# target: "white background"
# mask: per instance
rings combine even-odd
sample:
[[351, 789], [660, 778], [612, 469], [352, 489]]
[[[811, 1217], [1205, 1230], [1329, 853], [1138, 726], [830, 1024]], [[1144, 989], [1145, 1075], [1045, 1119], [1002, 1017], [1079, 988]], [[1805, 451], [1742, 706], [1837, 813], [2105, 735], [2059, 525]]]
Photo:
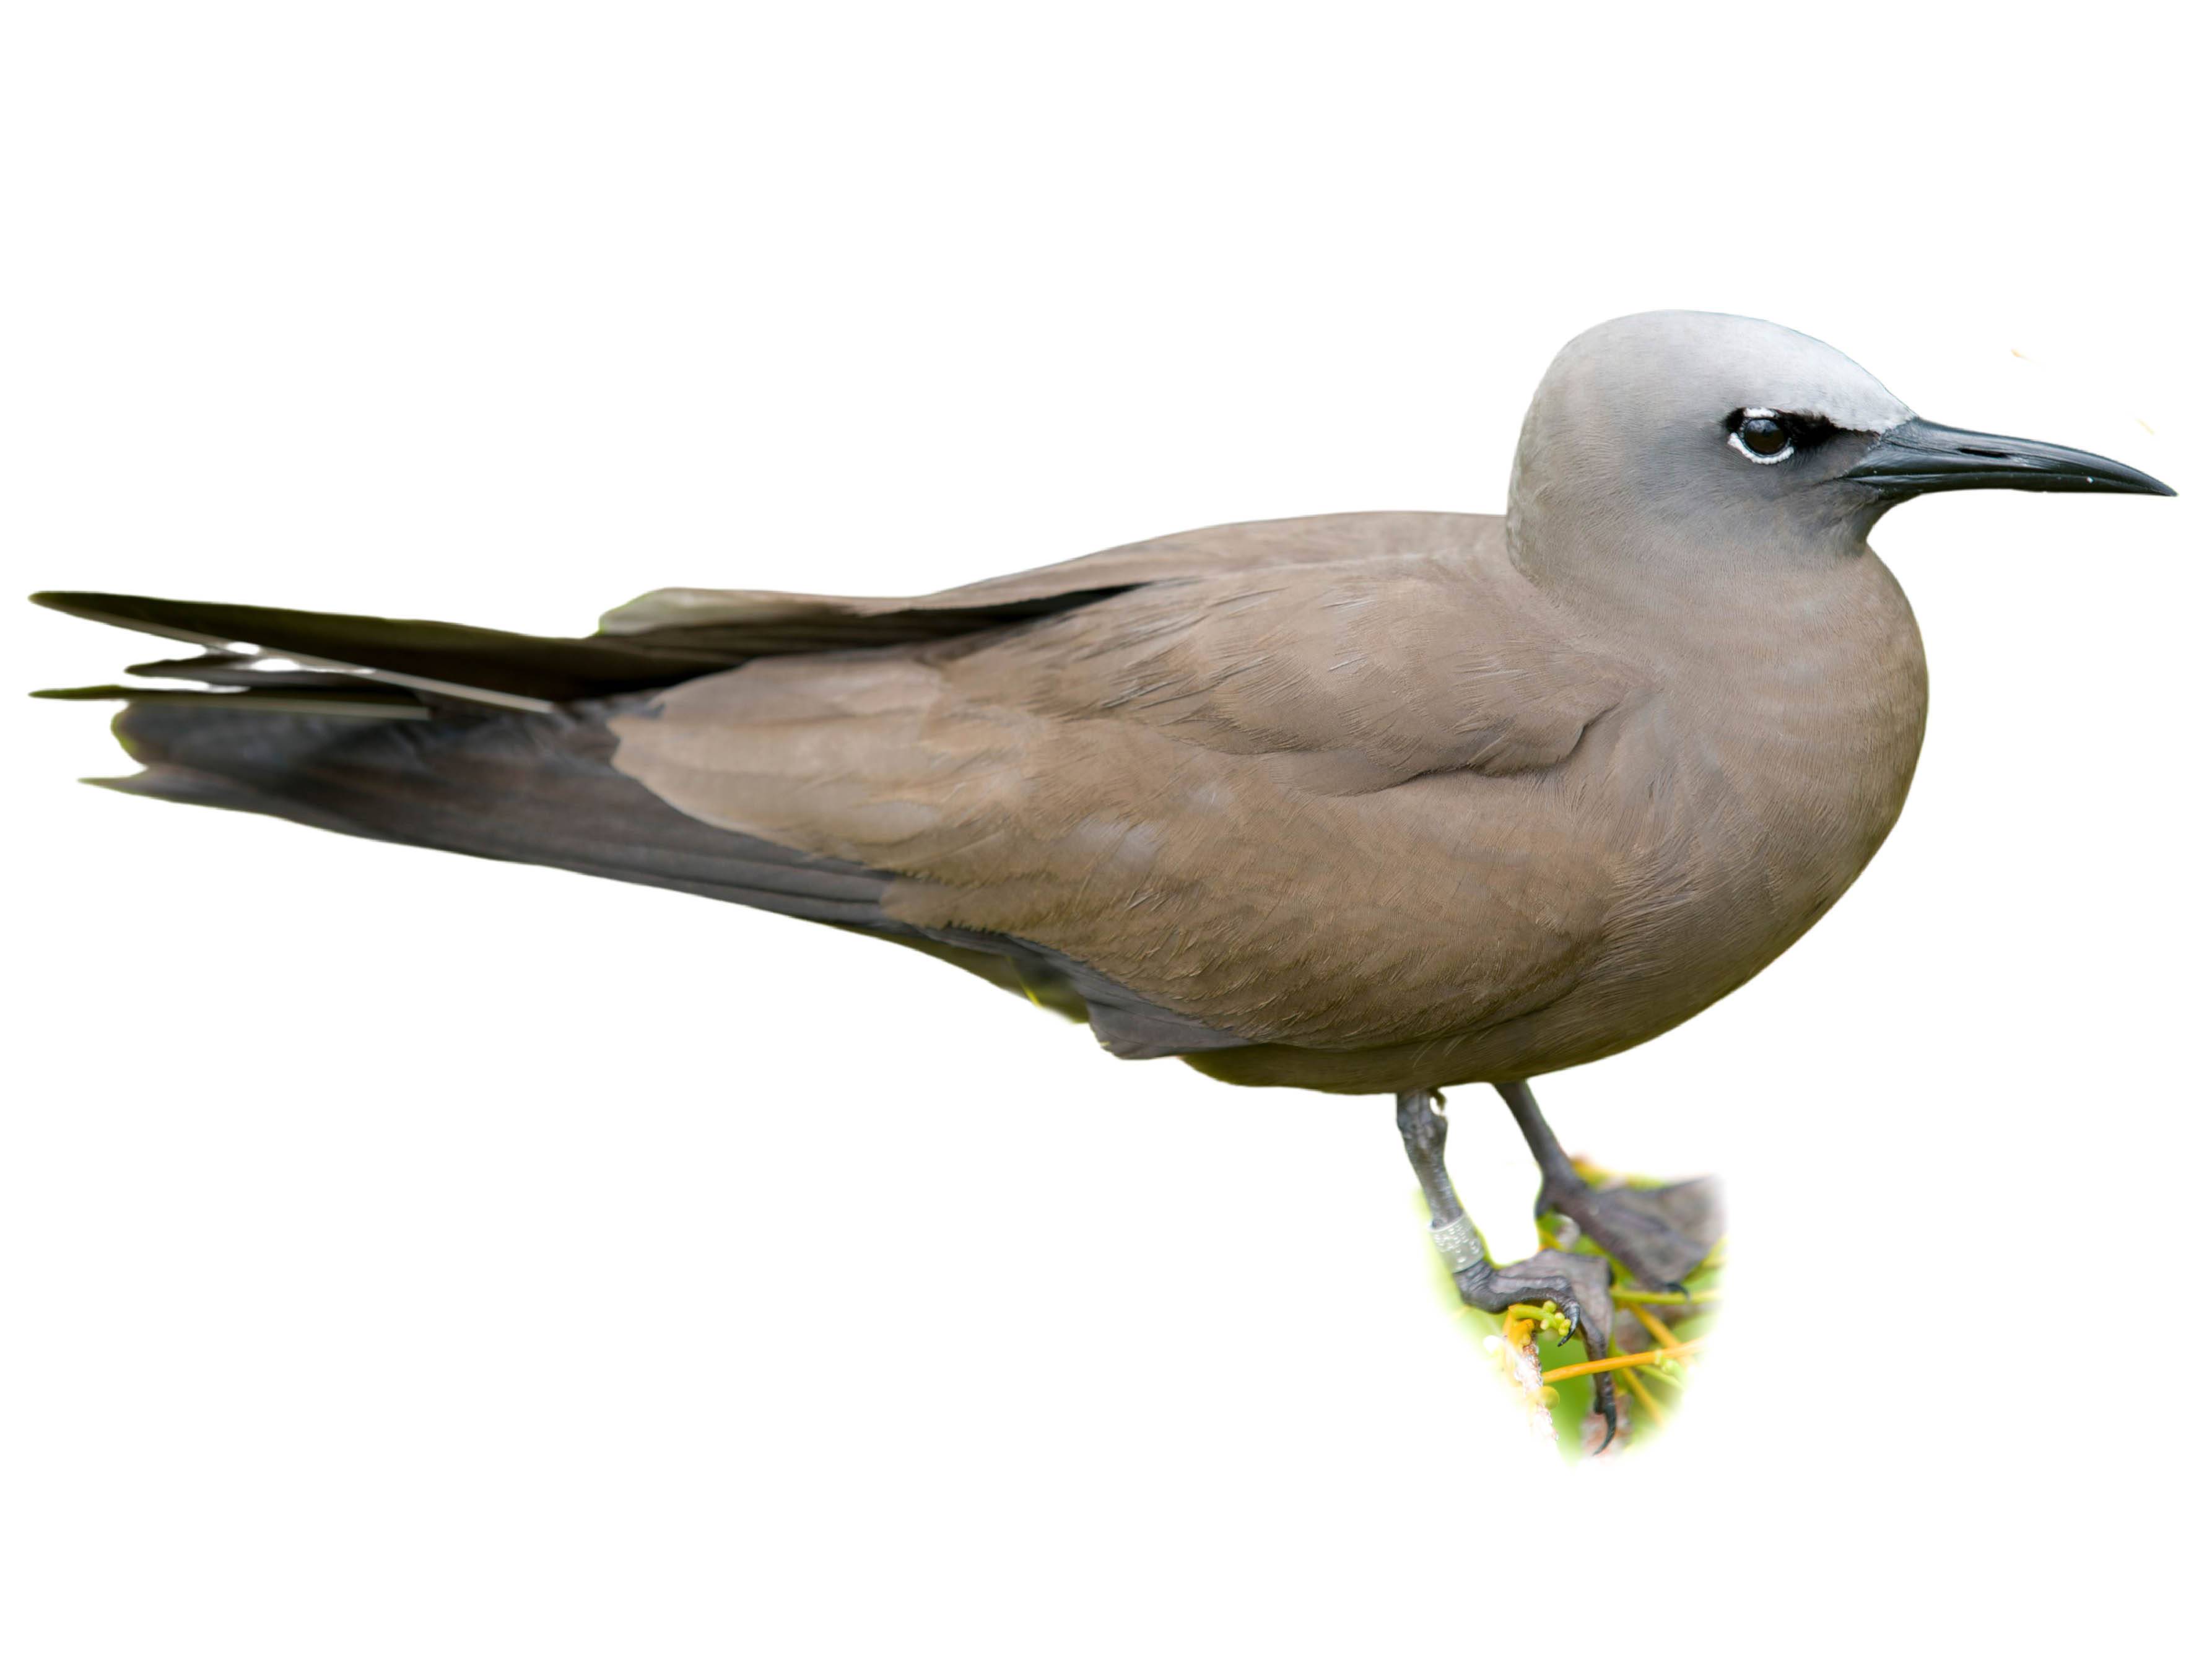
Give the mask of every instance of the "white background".
[[[2090, 447], [2167, 477], [2178, 501], [1956, 494], [1901, 509], [1877, 537], [1920, 611], [1935, 691], [1920, 784], [1889, 848], [1830, 921], [1752, 987], [1662, 1042], [1541, 1088], [1567, 1143], [1616, 1166], [1731, 1179], [1735, 1297], [1721, 1346], [1674, 1435], [1613, 1468], [1532, 1466], [1434, 1283], [1387, 1103], [1224, 1090], [1172, 1063], [1118, 1064], [1072, 1029], [917, 956], [676, 896], [116, 799], [69, 780], [121, 769], [94, 711], [6, 700], [13, 996], [0, 1226], [2, 1641], [12, 1654], [1370, 1653], [1693, 1638], [1709, 1652], [2154, 1638], [2175, 1629], [2205, 1469], [2203, 687], [2206, 564], [2199, 101], [2177, 10], [1708, 7], [1689, 21], [1501, 21], [1466, 8], [1162, 8], [55, 7], [15, 18], [7, 63], [5, 550], [17, 582], [578, 629], [635, 592], [667, 583], [909, 592], [1231, 518], [1386, 507], [1497, 510], [1524, 400], [1557, 345], [1598, 319], [1664, 305], [1771, 316], [1842, 347], [1932, 418]], [[1494, 1245], [1526, 1249], [1532, 1174], [1501, 1110], [1462, 1091], [1454, 1167]], [[162, 646], [19, 607], [6, 617], [14, 685], [96, 681]]]

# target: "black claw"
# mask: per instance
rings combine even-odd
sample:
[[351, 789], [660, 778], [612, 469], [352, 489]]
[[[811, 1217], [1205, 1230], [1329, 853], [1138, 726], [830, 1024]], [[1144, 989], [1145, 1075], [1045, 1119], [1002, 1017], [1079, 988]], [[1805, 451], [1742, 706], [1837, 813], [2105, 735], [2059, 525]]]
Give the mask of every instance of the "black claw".
[[1605, 1420], [1606, 1436], [1594, 1455], [1601, 1455], [1610, 1445], [1617, 1434], [1618, 1420], [1614, 1389], [1610, 1374], [1601, 1372], [1594, 1376], [1594, 1399]]

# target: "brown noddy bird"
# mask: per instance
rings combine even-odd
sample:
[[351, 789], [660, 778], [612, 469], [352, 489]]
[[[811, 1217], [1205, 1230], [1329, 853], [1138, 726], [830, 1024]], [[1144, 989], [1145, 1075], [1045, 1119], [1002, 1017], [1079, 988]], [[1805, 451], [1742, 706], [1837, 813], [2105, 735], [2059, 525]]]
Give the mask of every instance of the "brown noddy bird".
[[1538, 1112], [1528, 1079], [1641, 1044], [1740, 987], [1813, 926], [1864, 868], [1899, 816], [1921, 745], [1927, 688], [1920, 641], [1906, 598], [1865, 538], [1882, 514], [1915, 494], [1972, 488], [2172, 495], [2153, 477], [2094, 454], [1932, 424], [1831, 347], [1764, 321], [1675, 311], [1621, 319], [1579, 336], [1551, 364], [1524, 421], [1504, 515], [1380, 512], [1231, 525], [1142, 543], [915, 599], [668, 589], [616, 610], [592, 637], [553, 640], [447, 624], [94, 594], [40, 594], [53, 608], [216, 648], [132, 671], [185, 688], [94, 687], [47, 696], [127, 697], [118, 734], [146, 769], [112, 787], [274, 815], [338, 831], [678, 889], [898, 941], [1088, 1022], [1104, 1047], [1130, 1059], [1173, 1055], [1225, 1082], [1389, 1095], [1462, 1298], [1484, 1310], [1553, 1298], [1601, 1356], [1612, 1318], [1605, 1264], [1567, 1251], [1493, 1264], [1444, 1173], [1439, 1088], [1490, 1082], [1504, 1095], [1541, 1167], [1541, 1196], [1650, 1285], [1675, 1285], [1706, 1255], [1713, 1225], [1698, 1193], [1595, 1191], [1577, 1175]]

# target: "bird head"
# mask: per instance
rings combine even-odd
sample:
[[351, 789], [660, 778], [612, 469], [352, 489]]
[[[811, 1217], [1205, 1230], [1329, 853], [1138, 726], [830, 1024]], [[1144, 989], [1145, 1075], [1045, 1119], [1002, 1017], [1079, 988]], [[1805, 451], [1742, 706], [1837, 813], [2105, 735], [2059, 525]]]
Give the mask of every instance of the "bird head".
[[1515, 557], [1534, 574], [1567, 568], [1581, 578], [1658, 564], [1677, 576], [1694, 568], [1731, 580], [1763, 562], [1861, 553], [1866, 532], [1890, 507], [1920, 493], [1972, 488], [2172, 495], [2165, 484], [2123, 464], [2062, 446], [1963, 430], [1925, 421], [1857, 364], [1823, 343], [1768, 322], [1717, 313], [1670, 311], [1616, 319], [1577, 337], [1553, 360], [1528, 410], [1516, 458], [1508, 517]]

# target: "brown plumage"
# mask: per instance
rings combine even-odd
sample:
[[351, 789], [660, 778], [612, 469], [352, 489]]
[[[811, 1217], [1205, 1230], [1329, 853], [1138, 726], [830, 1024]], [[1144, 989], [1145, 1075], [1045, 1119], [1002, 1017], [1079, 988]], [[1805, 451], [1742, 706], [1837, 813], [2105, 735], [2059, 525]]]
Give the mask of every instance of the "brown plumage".
[[118, 729], [147, 770], [119, 787], [363, 835], [658, 884], [864, 932], [929, 952], [1090, 1024], [1125, 1056], [1177, 1055], [1225, 1081], [1396, 1095], [1398, 1123], [1462, 1297], [1486, 1310], [1552, 1299], [1599, 1355], [1610, 1329], [1609, 1267], [1585, 1253], [1492, 1264], [1443, 1170], [1440, 1085], [1497, 1083], [1543, 1170], [1541, 1196], [1645, 1284], [1676, 1285], [1704, 1259], [1719, 1224], [1708, 1186], [1594, 1192], [1544, 1124], [1525, 1079], [1645, 1042], [1740, 986], [1801, 936], [1855, 880], [1898, 818], [1921, 745], [1927, 682], [1911, 611], [1865, 536], [1891, 505], [1923, 490], [1981, 486], [2171, 494], [2132, 469], [2075, 451], [1933, 426], [1826, 346], [1748, 319], [1669, 312], [1618, 320], [1571, 342], [1550, 368], [1523, 425], [1505, 516], [1383, 512], [1237, 525], [1176, 536], [914, 600], [669, 589], [618, 610], [591, 640], [547, 641], [447, 625], [93, 595], [46, 596], [64, 610], [210, 645], [245, 640], [284, 664], [228, 650], [146, 669], [205, 690], [69, 693], [134, 697]]
[[364, 834], [677, 887], [873, 933], [934, 953], [1091, 1023], [1107, 1046], [1130, 1057], [1176, 1054], [1224, 1080], [1374, 1093], [1523, 1078], [1605, 1056], [1656, 1035], [1739, 986], [1804, 933], [1863, 869], [1903, 805], [1923, 727], [1925, 672], [1910, 607], [1864, 535], [1904, 495], [1973, 483], [2142, 491], [2163, 487], [2096, 457], [1933, 428], [1828, 347], [1747, 319], [1670, 312], [1607, 324], [1563, 350], [1536, 395], [1516, 454], [1507, 515], [1382, 512], [1243, 524], [1172, 536], [915, 599], [666, 590], [620, 608], [590, 640], [544, 641], [457, 626], [99, 596], [46, 596], [78, 613], [208, 643], [243, 639], [298, 664], [279, 678], [229, 653], [147, 670], [218, 689], [135, 694], [119, 730], [149, 770], [121, 787]]
[[[1917, 637], [1897, 586], [1871, 556], [1809, 581], [1793, 574], [1748, 602], [1791, 616], [1794, 633], [1779, 651], [1713, 656], [1579, 616], [1516, 568], [1498, 518], [1377, 513], [1229, 527], [1098, 557], [1116, 580], [1146, 568], [1144, 586], [1040, 623], [915, 647], [776, 660], [687, 682], [611, 719], [615, 766], [685, 813], [754, 837], [896, 874], [883, 907], [913, 925], [1006, 934], [1044, 944], [1164, 1007], [1252, 1046], [1210, 1049], [1195, 1062], [1218, 1078], [1367, 1092], [1532, 1074], [1596, 1058], [1653, 1036], [1747, 979], [1813, 922], [1863, 866], [1898, 814], [1919, 741], [1925, 693]], [[1080, 560], [1057, 578], [1080, 588], [1103, 585]]]

